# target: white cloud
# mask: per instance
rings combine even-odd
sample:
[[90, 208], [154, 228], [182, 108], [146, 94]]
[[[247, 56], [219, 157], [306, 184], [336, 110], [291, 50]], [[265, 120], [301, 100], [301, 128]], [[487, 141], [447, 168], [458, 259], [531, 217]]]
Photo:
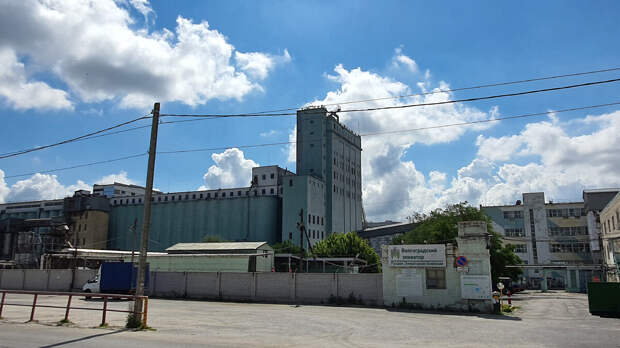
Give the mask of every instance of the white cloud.
[[120, 183], [129, 184], [138, 184], [133, 180], [129, 178], [128, 179], [128, 175], [126, 171], [120, 171], [119, 173], [115, 174], [111, 174], [104, 176], [100, 178], [95, 181], [95, 184], [112, 184], [116, 182]]
[[53, 88], [43, 82], [34, 81], [29, 81], [25, 69], [24, 64], [19, 62], [14, 51], [8, 48], [0, 48], [0, 97], [3, 97], [10, 106], [18, 110], [35, 109], [71, 109], [73, 108], [66, 92], [62, 90]]
[[10, 190], [5, 181], [5, 175], [4, 171], [0, 169], [0, 203], [4, 203], [6, 200], [6, 198], [10, 192]]
[[[366, 201], [365, 207], [367, 216], [372, 219], [391, 218], [401, 218], [413, 212], [437, 207], [438, 201], [434, 195], [444, 187], [447, 178], [439, 172], [433, 173], [429, 179], [417, 169], [414, 162], [402, 160], [406, 150], [417, 144], [430, 145], [455, 141], [468, 131], [486, 129], [490, 124], [465, 127], [454, 127], [376, 136], [365, 136], [362, 140], [362, 148], [363, 196]], [[498, 112], [496, 108], [491, 108], [492, 117], [489, 113], [461, 104], [446, 104], [438, 106], [396, 109], [385, 111], [339, 113], [340, 121], [347, 125], [350, 129], [359, 130], [362, 134], [388, 131], [412, 129], [437, 125], [473, 121], [494, 117]], [[328, 92], [325, 98], [310, 103], [314, 105], [336, 104], [347, 101], [391, 97], [412, 94], [412, 89], [406, 84], [384, 76], [358, 68], [347, 70], [341, 65], [337, 65], [334, 70], [336, 75], [328, 75], [328, 79], [340, 84], [337, 90]], [[414, 96], [376, 101], [342, 108], [368, 108], [453, 100], [451, 93], [437, 93], [421, 96]], [[433, 89], [431, 81], [425, 79], [417, 85], [422, 91], [442, 89], [448, 89], [449, 85], [442, 81]], [[294, 146], [289, 149], [289, 161], [294, 161]], [[296, 129], [290, 133], [290, 139], [295, 140]], [[370, 202], [369, 197], [384, 197], [389, 199], [374, 199]], [[423, 78], [430, 77], [428, 72]]]
[[[92, 185], [80, 180], [73, 184], [65, 186], [59, 182], [56, 175], [43, 174], [37, 173], [26, 179], [18, 181], [11, 185], [8, 185], [5, 180], [5, 175], [4, 171], [0, 169], [0, 203], [38, 200], [57, 199], [72, 195], [76, 190], [85, 190], [92, 191]], [[106, 184], [115, 182], [119, 182], [129, 184], [136, 184], [136, 182], [128, 178], [127, 172], [121, 170], [119, 173], [106, 175], [94, 181], [98, 184]]]
[[[210, 27], [206, 21], [194, 23], [189, 19], [178, 16], [175, 29], [150, 32], [146, 29], [134, 29], [134, 19], [122, 1], [102, 0], [88, 2], [52, 0], [40, 1], [0, 1], [0, 46], [8, 47], [20, 56], [28, 57], [28, 64], [56, 75], [76, 97], [86, 102], [98, 102], [106, 100], [120, 99], [121, 105], [125, 107], [146, 108], [156, 101], [178, 101], [192, 106], [204, 104], [213, 99], [241, 99], [250, 92], [263, 90], [257, 81], [265, 78], [276, 64], [291, 61], [287, 50], [282, 57], [258, 52], [248, 53], [238, 52], [222, 33]], [[153, 12], [148, 2], [143, 0], [130, 0], [130, 4], [147, 17]], [[232, 61], [234, 52], [237, 63], [241, 60], [240, 68], [236, 68]]]
[[396, 68], [403, 66], [411, 72], [415, 73], [419, 71], [417, 63], [413, 59], [406, 55], [402, 54], [402, 48], [400, 47], [395, 49], [395, 54], [392, 60], [392, 66]]
[[246, 72], [250, 76], [261, 80], [266, 78], [269, 73], [275, 66], [277, 64], [290, 62], [291, 58], [287, 49], [282, 56], [275, 56], [268, 54], [257, 52], [242, 53], [238, 51], [234, 53], [238, 68]]
[[243, 152], [236, 148], [226, 149], [223, 153], [215, 153], [211, 156], [215, 164], [211, 166], [203, 177], [205, 184], [199, 188], [200, 190], [209, 189], [229, 188], [249, 186], [251, 178], [251, 169], [260, 165], [251, 159], [246, 159]]
[[[92, 190], [91, 186], [80, 180], [74, 184], [69, 186], [65, 186], [59, 183], [56, 175], [41, 174], [37, 173], [30, 178], [18, 181], [11, 186], [7, 193], [5, 189], [3, 200], [7, 202], [13, 202], [54, 199], [61, 198], [72, 195], [76, 190]], [[0, 187], [4, 185], [4, 175], [2, 172]]]
[[261, 132], [259, 135], [262, 137], [271, 137], [280, 133], [280, 131], [274, 130], [272, 128], [272, 130], [265, 132]]

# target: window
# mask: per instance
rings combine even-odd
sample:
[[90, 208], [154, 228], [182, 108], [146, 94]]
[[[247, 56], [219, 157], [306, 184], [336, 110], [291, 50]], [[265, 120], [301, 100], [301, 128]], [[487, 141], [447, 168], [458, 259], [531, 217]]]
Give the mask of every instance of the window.
[[518, 210], [520, 211], [504, 211], [503, 213], [504, 219], [511, 219], [509, 220], [516, 219], [521, 219], [523, 218], [522, 211]]
[[115, 204], [116, 206], [117, 202], [116, 199], [115, 201], [114, 199], [113, 204]]
[[525, 233], [523, 229], [524, 228], [506, 228], [505, 231], [505, 236], [510, 237], [525, 237]]
[[199, 195], [200, 200], [201, 199], [203, 199], [203, 195], [201, 192]]
[[270, 194], [274, 194], [274, 188], [271, 188], [270, 190]]
[[311, 222], [311, 214], [308, 214], [308, 224], [312, 223]]
[[262, 195], [265, 195], [266, 194], [266, 190], [264, 189], [262, 189], [261, 192]]
[[292, 232], [289, 232], [289, 240], [292, 240]]
[[262, 176], [262, 180], [266, 180], [266, 176], [264, 173]]
[[[178, 198], [178, 200], [182, 200], [182, 195], [179, 195]], [[186, 198], [187, 200], [187, 195]]]
[[523, 244], [515, 244], [517, 245], [513, 245], [515, 254], [516, 253], [527, 253], [527, 245]]
[[274, 173], [271, 173], [270, 176], [271, 179], [274, 179], [275, 175]]
[[210, 198], [211, 197], [211, 193], [207, 193], [206, 196], [206, 198]]
[[218, 198], [219, 195], [217, 191], [214, 195], [215, 198]]
[[[139, 198], [138, 201], [138, 203], [142, 203], [142, 198]], [[153, 201], [153, 198], [151, 198], [151, 201]]]
[[175, 196], [171, 196], [171, 200], [174, 201], [175, 200]]
[[253, 182], [254, 184], [258, 183], [258, 177], [256, 174], [253, 178]]
[[316, 216], [313, 215], [312, 218], [312, 223], [315, 224], [315, 220]]
[[242, 191], [240, 189], [237, 193], [238, 196], [241, 196], [242, 195]]
[[196, 199], [196, 194], [192, 194], [192, 199]]
[[132, 198], [132, 204], [135, 204], [135, 198]]
[[226, 196], [226, 192], [222, 192], [222, 197], [225, 198]]
[[321, 217], [321, 225], [324, 225], [324, 217]]
[[164, 201], [168, 201], [168, 196], [165, 196], [164, 199]]
[[289, 186], [292, 187], [293, 185], [293, 180], [291, 179], [289, 179]]
[[445, 274], [445, 269], [441, 268], [426, 268], [426, 289], [446, 289]]
[[321, 231], [321, 239], [324, 239], [324, 231]]

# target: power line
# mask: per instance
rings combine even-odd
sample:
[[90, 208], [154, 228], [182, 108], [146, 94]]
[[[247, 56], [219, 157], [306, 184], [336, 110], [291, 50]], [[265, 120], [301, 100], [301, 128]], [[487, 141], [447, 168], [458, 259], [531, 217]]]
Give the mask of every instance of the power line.
[[[370, 108], [338, 110], [337, 113], [356, 112], [363, 112], [385, 110], [402, 109], [416, 107], [432, 106], [468, 102], [494, 99], [539, 93], [562, 90], [590, 86], [611, 83], [620, 81], [620, 78], [598, 81], [541, 89], [501, 94], [480, 97], [476, 97], [444, 101], [424, 103], [398, 105], [394, 106], [387, 106]], [[162, 114], [162, 116], [175, 117], [217, 118], [242, 117], [262, 117], [285, 116], [293, 116], [297, 113], [271, 113], [267, 114], [255, 113], [247, 113], [245, 114]], [[320, 110], [313, 113], [322, 113]], [[312, 111], [306, 113], [312, 114]]]
[[[389, 97], [377, 98], [328, 104], [324, 106], [349, 104], [408, 97], [422, 95], [486, 88], [530, 82], [586, 75], [620, 70], [620, 67], [606, 69], [528, 79], [482, 85], [420, 93]], [[499, 98], [559, 90], [615, 82], [620, 81], [620, 79], [611, 79], [613, 80], [600, 81], [536, 90], [497, 95], [439, 102], [415, 104], [361, 109], [340, 110], [339, 112], [355, 112], [385, 110], [456, 103]], [[148, 118], [151, 116], [144, 116], [137, 119], [126, 122], [81, 136], [69, 139], [56, 143], [43, 146], [0, 154], [0, 159], [7, 158], [77, 141], [112, 135], [148, 127], [149, 126], [136, 127], [100, 135], [97, 135], [113, 129], [118, 128], [139, 120]], [[252, 113], [230, 114], [163, 114], [160, 116], [189, 117], [194, 117], [204, 119], [240, 117], [270, 117], [293, 116], [297, 113], [276, 113], [282, 111], [296, 110], [298, 108], [289, 108], [277, 110]], [[196, 120], [184, 120], [180, 121], [166, 121], [160, 123], [164, 124], [190, 122]]]
[[[620, 105], [620, 102], [608, 103], [588, 106], [571, 108], [511, 116], [500, 118], [466, 122], [440, 125], [401, 130], [387, 131], [360, 134], [361, 137], [410, 132], [433, 129], [482, 123], [487, 122], [494, 122], [513, 119], [540, 116], [555, 113], [560, 113], [574, 111], [597, 108], [615, 105]], [[254, 148], [295, 144], [297, 142], [288, 141], [286, 142], [265, 143], [259, 144], [215, 147], [191, 149], [164, 151], [158, 151], [157, 154], [165, 154], [186, 153], [224, 150], [232, 148]], [[145, 154], [137, 154], [124, 157], [108, 160], [82, 164], [69, 167], [55, 169], [30, 173], [7, 176], [5, 178], [12, 178], [33, 175], [37, 173], [47, 173], [77, 168], [90, 166], [98, 164], [113, 162], [147, 155]]]
[[557, 87], [526, 91], [502, 94], [480, 97], [469, 98], [454, 100], [435, 102], [394, 106], [378, 107], [374, 108], [358, 109], [341, 110], [338, 112], [357, 112], [368, 111], [387, 110], [409, 108], [413, 107], [441, 105], [448, 104], [493, 99], [517, 96], [538, 93], [561, 90], [582, 87], [602, 84], [616, 82], [620, 81], [620, 78], [617, 79], [605, 80]]
[[0, 155], [0, 159], [12, 157], [28, 153], [45, 149], [69, 143], [81, 140], [99, 134], [103, 133], [110, 130], [118, 128], [131, 123], [136, 122], [143, 119], [150, 118], [150, 116], [143, 116], [138, 118], [96, 131], [80, 136], [69, 139], [64, 140], [56, 143], [51, 144], [28, 149], [22, 150], [17, 151]]
[[139, 157], [146, 156], [148, 153], [143, 153], [141, 154], [136, 154], [122, 157], [118, 158], [105, 160], [94, 162], [76, 165], [67, 167], [35, 172], [15, 175], [5, 176], [5, 179], [12, 178], [28, 176], [38, 174], [42, 174], [61, 171], [79, 168], [91, 166], [101, 164], [108, 163], [125, 160]]
[[[580, 76], [600, 73], [616, 71], [620, 70], [620, 67], [581, 72], [533, 78], [505, 82], [477, 85], [473, 86], [449, 89], [440, 89], [428, 92], [416, 93], [396, 96], [375, 98], [365, 99], [353, 101], [346, 101], [337, 103], [323, 104], [325, 106], [331, 106], [352, 104], [370, 102], [375, 101], [397, 99], [411, 97], [453, 92], [486, 88], [504, 86], [524, 83], [555, 79]], [[302, 108], [301, 107], [287, 108], [252, 113], [252, 114], [275, 113], [287, 111], [294, 111]]]

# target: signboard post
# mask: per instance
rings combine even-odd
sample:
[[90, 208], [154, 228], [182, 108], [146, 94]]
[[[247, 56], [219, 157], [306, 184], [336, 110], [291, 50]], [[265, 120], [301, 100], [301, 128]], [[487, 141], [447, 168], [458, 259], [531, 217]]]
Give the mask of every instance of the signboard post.
[[487, 300], [492, 298], [492, 293], [491, 280], [490, 276], [482, 275], [467, 275], [463, 274], [461, 277], [461, 297], [464, 299], [478, 299]]
[[389, 265], [392, 267], [446, 267], [445, 244], [423, 244], [421, 245], [391, 245], [388, 249], [388, 255]]

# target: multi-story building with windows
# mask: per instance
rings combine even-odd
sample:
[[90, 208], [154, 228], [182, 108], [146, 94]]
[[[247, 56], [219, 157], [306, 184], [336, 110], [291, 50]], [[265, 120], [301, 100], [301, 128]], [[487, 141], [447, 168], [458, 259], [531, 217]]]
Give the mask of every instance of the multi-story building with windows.
[[502, 235], [505, 243], [514, 245], [516, 254], [522, 259], [523, 279], [524, 285], [534, 288], [546, 287], [553, 288], [566, 288], [584, 291], [586, 282], [598, 275], [599, 266], [598, 259], [598, 230], [588, 228], [587, 211], [584, 202], [573, 202], [563, 203], [545, 202], [544, 192], [537, 193], [523, 193], [523, 200], [517, 201], [515, 205], [495, 206], [482, 206], [481, 209], [492, 219], [494, 229]]
[[602, 265], [606, 281], [615, 282], [620, 282], [620, 193], [617, 193], [614, 197], [603, 209], [600, 214], [601, 236], [602, 245], [601, 256]]
[[[299, 246], [302, 241], [304, 248], [326, 238], [329, 234], [361, 230], [363, 222], [361, 183], [361, 138], [339, 123], [337, 114], [329, 112], [323, 107], [300, 110], [297, 117], [297, 174], [274, 165], [253, 168], [246, 187], [167, 193], [158, 192], [152, 196], [152, 218], [149, 251], [161, 251], [180, 242], [199, 242], [206, 236], [216, 236], [227, 241], [264, 241], [272, 243], [288, 240]], [[110, 206], [95, 213], [69, 209], [65, 200], [0, 204], [0, 220], [11, 217], [30, 218], [49, 215], [64, 216], [73, 234], [69, 241], [78, 246], [126, 250], [137, 249], [142, 227], [144, 200], [144, 187], [115, 183], [107, 185], [94, 185], [92, 196], [98, 199], [105, 197]], [[107, 222], [107, 233], [103, 233], [100, 226], [93, 225], [87, 218]], [[110, 214], [106, 220], [101, 213]]]

